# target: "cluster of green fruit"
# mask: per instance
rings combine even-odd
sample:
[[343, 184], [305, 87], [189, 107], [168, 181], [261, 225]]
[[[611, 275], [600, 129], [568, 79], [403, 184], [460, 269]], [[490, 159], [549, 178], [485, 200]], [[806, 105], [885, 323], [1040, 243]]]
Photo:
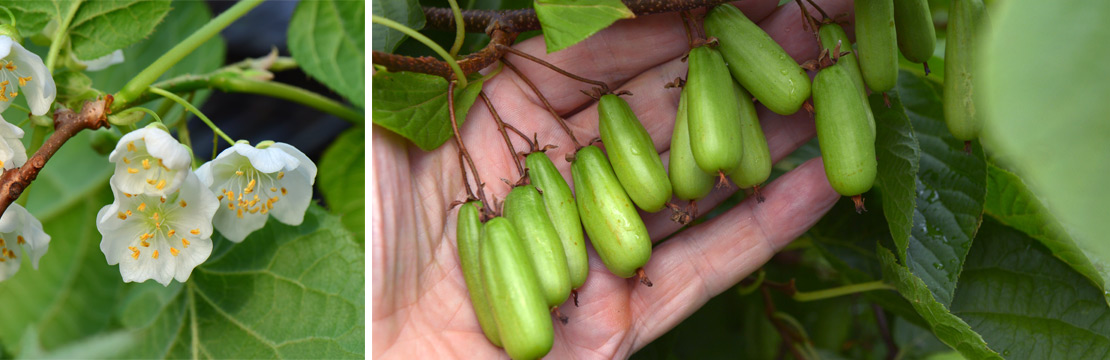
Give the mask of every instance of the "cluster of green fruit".
[[[867, 88], [880, 92], [892, 89], [897, 79], [897, 48], [913, 61], [924, 62], [932, 53], [936, 38], [926, 0], [856, 0], [856, 31], [860, 62], [852, 55], [849, 37], [837, 23], [827, 23], [819, 29], [820, 43], [832, 54], [811, 82], [804, 69], [773, 39], [735, 7], [727, 4], [710, 9], [704, 20], [705, 33], [718, 41], [701, 42], [688, 53], [689, 73], [681, 94], [672, 140], [668, 173], [649, 135], [628, 104], [616, 94], [604, 94], [599, 99], [599, 131], [608, 156], [595, 146], [580, 147], [571, 160], [575, 194], [547, 155], [539, 151], [525, 158], [531, 184], [514, 187], [504, 201], [502, 215], [482, 223], [477, 202], [464, 204], [458, 214], [457, 238], [460, 261], [474, 310], [486, 337], [516, 360], [544, 357], [554, 344], [552, 315], [585, 280], [589, 271], [583, 228], [605, 266], [614, 274], [626, 278], [638, 275], [650, 287], [642, 268], [650, 259], [652, 246], [648, 231], [636, 208], [652, 213], [666, 208], [672, 196], [691, 202], [704, 197], [727, 176], [740, 188], [755, 188], [769, 178], [772, 162], [759, 122], [753, 98], [777, 114], [793, 114], [812, 94], [817, 133], [828, 180], [837, 193], [853, 197], [870, 190], [876, 176], [875, 121], [867, 100]], [[967, 76], [971, 13], [982, 10], [981, 0], [953, 0], [946, 76]], [[965, 117], [948, 116], [949, 91], [970, 100], [970, 84], [946, 78], [945, 106], [950, 128], [962, 140], [977, 137], [978, 125], [973, 125], [974, 110], [962, 111]], [[895, 18], [900, 28], [895, 39]]]

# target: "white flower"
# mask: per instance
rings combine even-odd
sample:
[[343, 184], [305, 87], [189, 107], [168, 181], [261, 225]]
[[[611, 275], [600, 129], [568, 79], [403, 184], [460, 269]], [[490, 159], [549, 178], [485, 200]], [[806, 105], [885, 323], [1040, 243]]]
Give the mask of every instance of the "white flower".
[[300, 225], [312, 197], [312, 188], [317, 170], [315, 164], [299, 150], [285, 143], [262, 142], [257, 148], [244, 143], [238, 143], [224, 151], [215, 159], [202, 165], [196, 172], [202, 182], [218, 195], [220, 206], [213, 221], [217, 230], [231, 241], [240, 242], [250, 233], [263, 227], [270, 214], [283, 223], [291, 225]]
[[190, 169], [191, 156], [189, 150], [164, 130], [155, 126], [150, 126], [130, 132], [123, 136], [109, 157], [110, 161], [116, 163], [115, 174], [118, 188], [122, 193], [135, 194], [164, 195], [176, 191], [181, 185], [182, 181]]
[[4, 170], [12, 169], [22, 166], [27, 160], [27, 155], [22, 140], [25, 132], [19, 127], [9, 123], [0, 116], [0, 167]]
[[86, 66], [86, 71], [97, 71], [102, 70], [112, 65], [121, 63], [125, 60], [124, 55], [122, 50], [118, 49], [111, 53], [92, 60], [78, 60], [74, 54], [73, 59], [78, 63]]
[[113, 176], [110, 182], [116, 199], [112, 204], [104, 206], [97, 215], [97, 228], [103, 237], [100, 245], [109, 265], [120, 264], [120, 271], [124, 282], [143, 282], [151, 278], [166, 286], [174, 279], [185, 283], [193, 269], [208, 258], [212, 249], [212, 218], [219, 204], [212, 193], [200, 183], [196, 176], [190, 173], [185, 178], [179, 191], [168, 196], [133, 194], [123, 193], [118, 187], [119, 174]]
[[10, 37], [6, 35], [0, 35], [0, 111], [7, 109], [13, 99], [20, 94], [18, 88], [27, 98], [27, 102], [33, 115], [43, 115], [48, 111], [56, 96], [56, 87], [51, 75], [40, 57], [24, 48]]
[[17, 246], [22, 248], [23, 255], [29, 255], [33, 267], [37, 269], [39, 260], [48, 250], [51, 237], [44, 232], [40, 222], [19, 204], [12, 203], [0, 219], [0, 281], [4, 281], [14, 275], [20, 268], [22, 261], [20, 252], [16, 248]]

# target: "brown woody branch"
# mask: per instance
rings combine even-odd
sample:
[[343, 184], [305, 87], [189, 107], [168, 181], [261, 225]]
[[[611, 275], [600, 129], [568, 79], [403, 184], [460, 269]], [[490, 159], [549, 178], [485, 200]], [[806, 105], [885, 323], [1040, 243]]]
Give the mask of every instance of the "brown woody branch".
[[106, 98], [95, 101], [86, 101], [79, 114], [68, 108], [58, 109], [54, 114], [54, 126], [55, 130], [45, 142], [28, 160], [22, 167], [5, 171], [0, 178], [0, 214], [4, 213], [11, 203], [18, 199], [23, 192], [37, 176], [46, 163], [60, 148], [67, 141], [81, 131], [87, 129], [96, 129], [109, 126], [106, 117], [113, 99], [110, 94]]
[[[467, 76], [485, 68], [504, 56], [505, 52], [498, 48], [498, 44], [507, 46], [512, 44], [521, 32], [536, 30], [540, 30], [540, 24], [534, 9], [519, 9], [515, 10], [466, 10], [462, 12], [466, 32], [487, 33], [491, 38], [490, 43], [480, 51], [466, 56], [457, 62]], [[376, 51], [372, 51], [372, 63], [384, 66], [390, 71], [407, 71], [435, 75], [451, 79], [455, 76], [445, 61], [431, 57], [410, 57]], [[623, 0], [624, 4], [637, 16], [642, 15], [692, 10], [697, 8], [724, 3], [728, 0]], [[454, 16], [450, 8], [441, 8], [423, 7], [426, 20], [426, 28], [449, 30], [455, 30]]]

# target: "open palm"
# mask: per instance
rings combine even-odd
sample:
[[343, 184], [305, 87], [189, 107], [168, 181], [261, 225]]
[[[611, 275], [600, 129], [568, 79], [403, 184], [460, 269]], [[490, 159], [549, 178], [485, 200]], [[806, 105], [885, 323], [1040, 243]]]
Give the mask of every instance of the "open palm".
[[[724, 214], [682, 232], [655, 248], [645, 268], [655, 287], [612, 275], [590, 248], [590, 275], [579, 290], [580, 308], [568, 303], [559, 309], [570, 318], [566, 325], [555, 322], [555, 340], [551, 358], [624, 358], [678, 324], [714, 296], [732, 286], [767, 262], [775, 252], [812, 226], [839, 199], [826, 180], [820, 159], [813, 159], [764, 187], [765, 203], [747, 200]], [[470, 303], [456, 251], [455, 232], [457, 211], [449, 204], [467, 197], [453, 140], [433, 152], [422, 152], [395, 134], [375, 127], [373, 131], [372, 259], [373, 269], [373, 354], [402, 358], [489, 358], [506, 356], [484, 338]], [[663, 85], [685, 75], [687, 65], [680, 59], [689, 48], [679, 15], [672, 13], [621, 21], [577, 45], [552, 54], [545, 54], [543, 40], [535, 37], [514, 46], [584, 77], [605, 81], [612, 88], [632, 92], [626, 97], [666, 161], [679, 95], [678, 89], [665, 89]], [[507, 69], [483, 86], [503, 120], [530, 135], [537, 134], [540, 143], [559, 146], [547, 152], [567, 180], [570, 176], [570, 164], [563, 159], [575, 146], [523, 81]], [[515, 180], [520, 176], [491, 116], [479, 98], [460, 130], [491, 198], [503, 199], [511, 188], [499, 179]], [[565, 117], [580, 143], [598, 137], [596, 102], [579, 92], [589, 87], [511, 54], [508, 58], [538, 86], [557, 111]], [[744, 1], [735, 4], [800, 62], [817, 57], [817, 41], [802, 25], [800, 12], [794, 2], [776, 9], [777, 1]], [[777, 161], [814, 136], [813, 117], [804, 111], [790, 116], [780, 116], [760, 107], [759, 115], [773, 158]], [[654, 242], [681, 229], [666, 211], [642, 215]], [[829, 15], [851, 13], [850, 0], [817, 1]], [[736, 189], [717, 189], [699, 203], [700, 209], [712, 208]], [[514, 138], [517, 151], [527, 151], [523, 141]]]

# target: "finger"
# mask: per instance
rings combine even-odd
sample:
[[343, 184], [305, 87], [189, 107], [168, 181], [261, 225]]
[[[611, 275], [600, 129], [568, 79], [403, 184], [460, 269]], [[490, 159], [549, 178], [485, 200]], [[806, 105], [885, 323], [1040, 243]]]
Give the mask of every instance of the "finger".
[[[782, 46], [785, 51], [799, 63], [816, 58], [820, 51], [818, 41], [812, 32], [803, 26], [802, 14], [796, 2], [791, 2], [778, 8], [764, 20], [758, 23], [774, 40]], [[835, 14], [851, 14], [853, 10], [853, 2], [841, 0], [814, 1], [827, 13], [831, 16]], [[810, 4], [805, 5], [811, 16], [821, 16]], [[845, 31], [851, 31], [849, 26]], [[851, 17], [844, 19], [850, 21]]]
[[681, 233], [654, 249], [651, 261], [644, 268], [656, 286], [649, 288], [637, 288], [633, 290], [630, 303], [636, 319], [640, 347], [679, 323], [712, 297], [733, 285], [768, 261], [777, 251], [811, 227], [830, 209], [840, 196], [831, 187], [825, 178], [822, 161], [816, 157], [779, 178], [764, 189], [768, 201], [758, 204], [749, 199], [724, 214]]
[[[678, 13], [639, 16], [634, 19], [620, 21], [577, 44], [548, 55], [543, 37], [534, 37], [513, 46], [517, 49], [540, 58], [577, 75], [605, 82], [614, 89], [638, 74], [659, 64], [679, 56], [688, 50], [686, 34]], [[541, 91], [562, 115], [593, 100], [578, 91], [590, 89], [590, 85], [566, 77], [538, 64], [514, 55], [507, 55], [508, 59], [536, 84], [541, 84]], [[734, 3], [753, 20], [762, 19], [775, 9], [776, 3], [769, 1], [743, 1]], [[516, 75], [508, 71], [496, 80], [520, 82]], [[528, 90], [528, 98], [539, 106], [543, 104]], [[519, 86], [526, 89], [522, 81]]]

